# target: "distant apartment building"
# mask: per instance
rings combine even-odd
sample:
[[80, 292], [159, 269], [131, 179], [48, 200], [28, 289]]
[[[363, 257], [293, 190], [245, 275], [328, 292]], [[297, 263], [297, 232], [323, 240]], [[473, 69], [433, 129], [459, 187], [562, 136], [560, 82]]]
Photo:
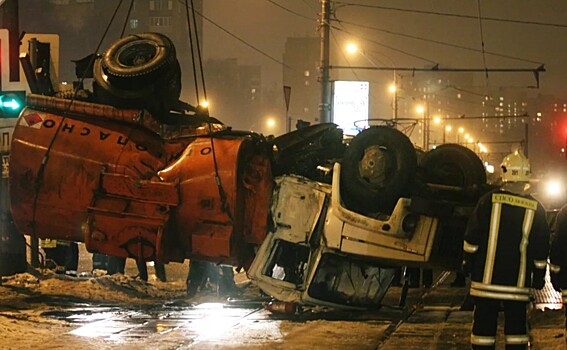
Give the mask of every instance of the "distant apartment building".
[[283, 85], [291, 88], [290, 102], [288, 115], [291, 117], [291, 130], [294, 130], [297, 120], [302, 120], [314, 123], [319, 122], [319, 108], [321, 87], [318, 81], [319, 72], [320, 50], [320, 39], [316, 37], [293, 37], [286, 40], [283, 58], [284, 65], [283, 70]]
[[205, 79], [206, 77], [207, 98], [210, 103], [210, 111], [212, 116], [218, 118], [227, 124], [238, 129], [248, 130], [252, 129], [261, 131], [262, 113], [265, 109], [261, 83], [262, 82], [261, 69], [260, 65], [241, 65], [235, 57], [229, 59], [210, 59], [204, 62]]
[[[157, 32], [162, 33], [170, 37], [175, 45], [177, 56], [182, 68], [184, 90], [188, 89], [192, 91], [194, 83], [191, 53], [189, 42], [186, 7], [184, 2], [173, 0], [135, 0], [131, 12], [127, 17], [130, 1], [119, 2], [114, 0], [50, 0], [46, 1], [28, 0], [20, 0], [19, 10], [20, 14], [20, 31], [43, 33], [55, 33], [60, 35], [60, 55], [61, 59], [60, 74], [60, 81], [74, 81], [74, 64], [70, 61], [84, 57], [94, 52], [100, 44], [104, 34], [119, 3], [122, 3], [111, 26], [99, 49], [99, 53], [106, 49], [110, 44], [120, 38], [122, 31], [125, 35], [142, 32]], [[202, 46], [202, 19], [200, 15], [196, 15], [196, 26], [199, 39]], [[194, 0], [188, 4], [193, 3], [197, 12], [202, 14], [203, 8], [203, 0]], [[186, 102], [195, 103], [195, 94], [184, 91], [182, 97], [191, 99]], [[195, 30], [193, 30], [193, 42], [195, 43]], [[189, 17], [192, 22], [193, 18], [189, 11]]]

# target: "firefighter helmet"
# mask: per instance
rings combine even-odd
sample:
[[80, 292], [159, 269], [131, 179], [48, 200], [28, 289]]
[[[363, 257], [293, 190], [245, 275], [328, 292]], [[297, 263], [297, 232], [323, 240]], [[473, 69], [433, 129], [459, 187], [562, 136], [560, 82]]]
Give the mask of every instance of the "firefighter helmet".
[[528, 182], [531, 176], [531, 172], [529, 160], [521, 153], [517, 151], [513, 152], [515, 153], [510, 154], [504, 158], [501, 164], [502, 174], [502, 178], [503, 182]]

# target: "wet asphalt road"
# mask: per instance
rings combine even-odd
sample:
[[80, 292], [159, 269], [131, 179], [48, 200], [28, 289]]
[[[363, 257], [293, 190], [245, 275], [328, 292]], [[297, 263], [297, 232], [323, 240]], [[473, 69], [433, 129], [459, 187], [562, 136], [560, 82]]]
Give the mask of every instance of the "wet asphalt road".
[[[394, 287], [390, 289], [380, 310], [372, 312], [355, 312], [320, 310], [306, 310], [298, 314], [273, 314], [264, 309], [264, 301], [254, 300], [194, 304], [189, 301], [180, 301], [149, 306], [115, 305], [91, 305], [56, 299], [36, 301], [52, 306], [50, 310], [42, 313], [41, 318], [62, 320], [72, 326], [64, 336], [71, 348], [95, 349], [108, 348], [133, 349], [379, 349], [386, 350], [429, 349], [443, 350], [454, 349], [468, 349], [472, 314], [471, 310], [460, 310], [467, 292], [465, 288], [451, 288], [445, 280], [432, 289], [410, 289], [405, 307], [398, 307], [401, 289]], [[551, 350], [564, 349], [563, 320], [563, 310], [532, 310], [531, 317], [533, 342], [532, 349]], [[497, 349], [504, 349], [501, 336]], [[498, 333], [502, 334], [502, 321]]]

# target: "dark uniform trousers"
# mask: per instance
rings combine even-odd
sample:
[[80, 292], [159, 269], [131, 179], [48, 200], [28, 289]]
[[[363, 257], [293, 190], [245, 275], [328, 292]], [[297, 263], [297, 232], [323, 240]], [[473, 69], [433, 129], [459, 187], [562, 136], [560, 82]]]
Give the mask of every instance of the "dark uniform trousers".
[[529, 338], [527, 334], [526, 310], [528, 303], [523, 301], [513, 301], [492, 299], [475, 297], [474, 321], [471, 339], [472, 349], [495, 349], [497, 326], [498, 315], [502, 305], [505, 318], [505, 341], [507, 350], [522, 350], [527, 349]]
[[485, 194], [479, 201], [468, 223], [463, 247], [464, 253], [464, 268], [471, 273], [470, 295], [475, 299], [474, 319], [471, 340], [472, 349], [495, 349], [498, 317], [502, 306], [505, 318], [504, 333], [507, 350], [528, 349], [529, 341], [528, 328], [526, 322], [527, 308], [533, 288], [540, 289], [544, 287], [550, 236], [544, 207], [529, 195], [519, 195], [501, 189]]
[[[551, 281], [555, 290], [562, 292], [562, 299], [565, 317], [565, 328], [567, 331], [567, 203], [560, 210], [557, 214], [555, 224], [555, 233], [552, 240], [550, 256], [550, 266], [549, 264]], [[566, 346], [567, 344], [567, 337], [566, 339]]]

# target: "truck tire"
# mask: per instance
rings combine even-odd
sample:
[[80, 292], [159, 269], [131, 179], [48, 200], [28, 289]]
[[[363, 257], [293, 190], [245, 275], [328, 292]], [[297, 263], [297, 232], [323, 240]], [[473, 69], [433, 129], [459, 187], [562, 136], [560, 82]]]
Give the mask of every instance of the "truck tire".
[[174, 46], [170, 39], [166, 36], [158, 33], [139, 33], [141, 34], [130, 35], [120, 39], [112, 44], [104, 54], [102, 61], [102, 67], [112, 85], [123, 88], [128, 86], [151, 83], [155, 79], [159, 77], [173, 65], [176, 61], [176, 55]]
[[168, 69], [163, 71], [160, 77], [151, 82], [138, 84], [133, 80], [126, 84], [129, 78], [122, 78], [122, 84], [116, 84], [117, 80], [111, 80], [108, 75], [104, 72], [102, 59], [95, 60], [93, 71], [94, 81], [93, 90], [96, 100], [101, 103], [112, 105], [118, 108], [138, 108], [147, 110], [158, 119], [162, 119], [161, 116], [167, 114], [178, 101], [181, 93], [181, 72], [179, 64], [176, 60]]
[[390, 212], [400, 197], [407, 195], [417, 168], [417, 159], [416, 152], [409, 138], [399, 131], [390, 127], [376, 126], [363, 131], [355, 137], [345, 151], [341, 169], [341, 193], [345, 206], [351, 210], [364, 214], [379, 212]]
[[475, 152], [466, 147], [456, 144], [443, 144], [428, 152], [424, 156], [420, 164], [422, 175], [422, 180], [427, 183], [453, 186], [465, 188], [474, 186], [486, 184], [486, 174], [484, 166], [482, 162]]

